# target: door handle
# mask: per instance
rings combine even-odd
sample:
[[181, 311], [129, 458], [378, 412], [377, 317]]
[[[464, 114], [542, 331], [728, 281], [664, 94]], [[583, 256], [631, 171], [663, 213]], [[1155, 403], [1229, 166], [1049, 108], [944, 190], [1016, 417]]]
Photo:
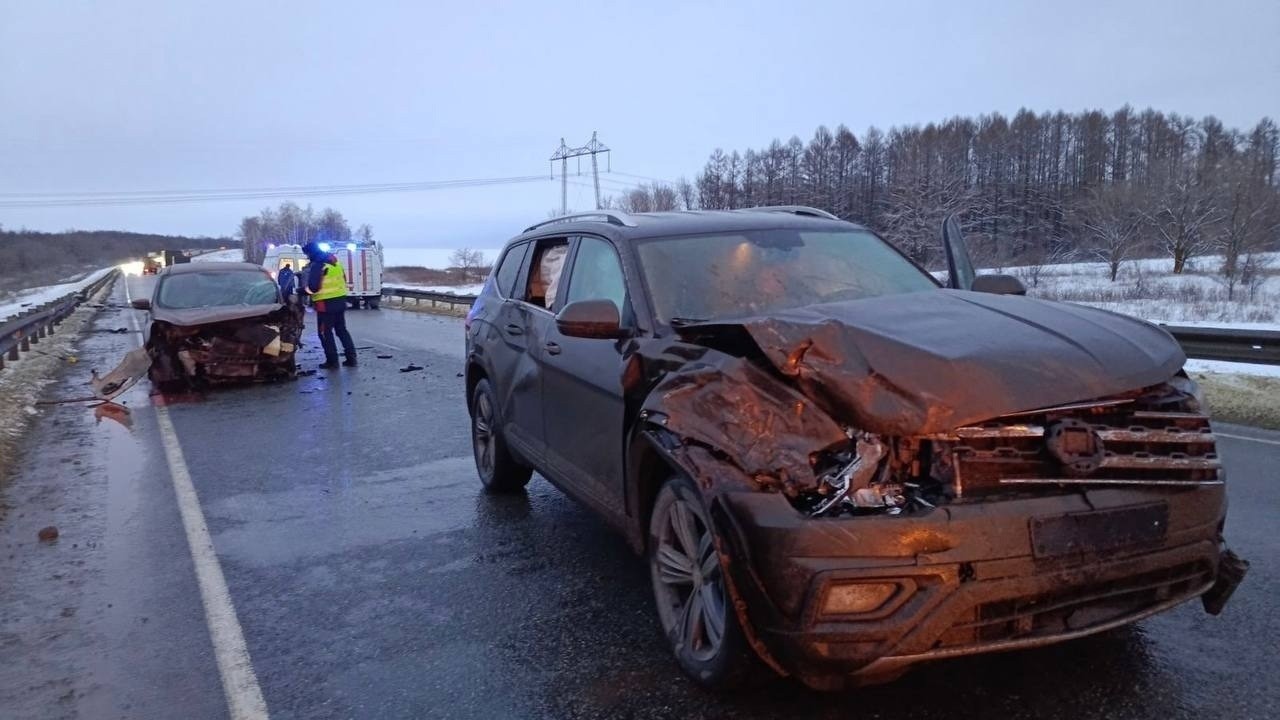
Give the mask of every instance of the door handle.
[[549, 355], [557, 355], [561, 353], [561, 346], [554, 342], [547, 342], [544, 346]]
[[523, 334], [523, 328], [516, 324], [507, 324], [505, 327], [507, 333], [513, 335], [519, 335]]

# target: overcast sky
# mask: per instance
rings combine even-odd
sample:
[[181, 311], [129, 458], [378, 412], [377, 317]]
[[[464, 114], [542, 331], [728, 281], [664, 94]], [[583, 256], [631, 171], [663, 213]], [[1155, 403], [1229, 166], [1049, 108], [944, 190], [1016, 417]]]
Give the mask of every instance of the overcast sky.
[[[807, 139], [818, 124], [847, 124], [859, 137], [870, 124], [884, 127], [994, 111], [1115, 109], [1126, 103], [1201, 117], [1212, 113], [1236, 128], [1280, 115], [1280, 2], [884, 2], [562, 2], [232, 2], [0, 0], [0, 193], [104, 191], [351, 184], [521, 176], [550, 172], [547, 159], [564, 136], [571, 146], [586, 143], [594, 129], [613, 150], [613, 170], [657, 178], [693, 177], [716, 146], [743, 149], [795, 134]], [[299, 199], [340, 209], [354, 225], [368, 221], [388, 246], [494, 246], [559, 205], [559, 182], [429, 192]], [[0, 225], [48, 230], [106, 228], [182, 234], [232, 234], [241, 218], [278, 199], [197, 204], [0, 210]], [[590, 188], [570, 185], [570, 206], [592, 207]]]

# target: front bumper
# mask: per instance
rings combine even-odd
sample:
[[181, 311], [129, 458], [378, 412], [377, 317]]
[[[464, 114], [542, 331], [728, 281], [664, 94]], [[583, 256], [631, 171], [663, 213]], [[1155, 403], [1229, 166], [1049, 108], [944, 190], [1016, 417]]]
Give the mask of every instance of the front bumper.
[[[738, 594], [746, 601], [747, 620], [777, 664], [814, 687], [832, 687], [850, 679], [867, 684], [892, 679], [914, 664], [936, 659], [1049, 644], [1094, 633], [1138, 620], [1208, 592], [1218, 579], [1223, 550], [1220, 535], [1226, 505], [1222, 486], [1209, 486], [1170, 492], [1145, 489], [1109, 489], [1047, 497], [955, 504], [910, 517], [873, 516], [811, 519], [798, 514], [781, 496], [756, 493], [729, 493], [716, 520], [731, 547], [729, 569]], [[1097, 553], [1082, 551], [1048, 557], [1033, 545], [1032, 520], [1154, 503], [1167, 503], [1167, 526], [1161, 538]], [[833, 616], [820, 612], [830, 587], [849, 582], [890, 582], [898, 588], [879, 608], [855, 615]]]

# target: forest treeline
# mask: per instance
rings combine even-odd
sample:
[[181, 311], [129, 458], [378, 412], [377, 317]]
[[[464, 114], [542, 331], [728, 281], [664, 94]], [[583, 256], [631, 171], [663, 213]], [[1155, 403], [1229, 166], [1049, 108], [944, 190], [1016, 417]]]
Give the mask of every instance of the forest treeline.
[[105, 267], [143, 258], [149, 253], [161, 250], [213, 249], [233, 243], [230, 238], [189, 237], [116, 231], [93, 231], [71, 230], [51, 233], [28, 230], [0, 230], [0, 291], [48, 284], [78, 272]]
[[1280, 139], [1275, 122], [1265, 118], [1248, 130], [1230, 129], [1214, 117], [1199, 119], [1152, 110], [1136, 111], [1127, 106], [1115, 112], [1036, 113], [1023, 109], [1010, 119], [997, 113], [880, 130], [874, 126], [859, 136], [844, 126], [818, 128], [807, 142], [795, 137], [750, 150], [715, 150], [694, 182], [648, 186], [618, 199], [623, 209], [730, 208], [788, 204], [815, 206], [875, 229], [920, 262], [934, 265], [940, 252], [939, 227], [946, 214], [958, 213], [978, 260], [985, 264], [1034, 263], [1071, 257], [1106, 261], [1114, 272], [1130, 257], [1168, 254], [1174, 272], [1181, 272], [1189, 258], [1211, 251], [1224, 257], [1222, 274], [1238, 278], [1259, 250], [1274, 248], [1280, 223], [1280, 189], [1276, 172]]
[[309, 205], [304, 208], [293, 202], [285, 201], [277, 209], [265, 208], [258, 215], [245, 217], [241, 221], [236, 234], [244, 250], [246, 260], [260, 265], [269, 245], [292, 244], [303, 245], [311, 241], [327, 242], [336, 248], [357, 239], [364, 243], [373, 242], [373, 232], [368, 224], [361, 225], [353, 232], [342, 212], [327, 207], [317, 212]]

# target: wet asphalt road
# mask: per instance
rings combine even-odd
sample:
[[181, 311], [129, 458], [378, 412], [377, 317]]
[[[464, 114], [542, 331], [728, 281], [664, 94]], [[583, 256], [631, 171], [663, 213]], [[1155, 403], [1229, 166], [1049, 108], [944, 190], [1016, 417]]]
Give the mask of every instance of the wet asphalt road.
[[[785, 680], [725, 698], [700, 691], [678, 673], [656, 626], [645, 566], [602, 522], [539, 478], [515, 498], [482, 495], [472, 467], [461, 377], [462, 329], [459, 320], [387, 310], [350, 312], [349, 323], [361, 352], [361, 368], [304, 377], [297, 382], [223, 392], [169, 409], [267, 705], [275, 718], [686, 718], [855, 717], [878, 718], [1280, 718], [1280, 554], [1278, 548], [1280, 434], [1226, 426], [1218, 431], [1270, 441], [1223, 439], [1232, 504], [1227, 539], [1254, 567], [1225, 614], [1213, 619], [1192, 603], [1129, 628], [1053, 648], [945, 662], [916, 670], [894, 684], [833, 695], [816, 694]], [[229, 714], [154, 412], [141, 386], [123, 398], [133, 410], [129, 428], [74, 405], [44, 411], [8, 484], [0, 487], [0, 718], [224, 718]], [[101, 332], [130, 325], [131, 310], [107, 309], [81, 344], [81, 361], [47, 391], [53, 398], [79, 395], [89, 367], [108, 368], [139, 336]], [[36, 530], [53, 523], [62, 533], [55, 544], [36, 543]], [[302, 353], [304, 368], [319, 362], [311, 346]], [[145, 296], [144, 279], [132, 278], [132, 294]], [[401, 373], [410, 361], [425, 369]]]

